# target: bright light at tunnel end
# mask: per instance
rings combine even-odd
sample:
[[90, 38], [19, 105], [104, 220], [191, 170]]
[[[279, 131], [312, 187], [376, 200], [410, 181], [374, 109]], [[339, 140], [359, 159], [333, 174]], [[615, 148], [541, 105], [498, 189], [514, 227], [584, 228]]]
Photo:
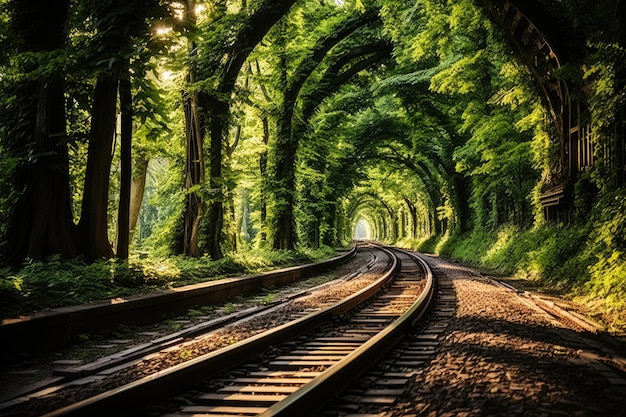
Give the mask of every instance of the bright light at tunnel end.
[[371, 232], [370, 225], [368, 221], [362, 218], [360, 218], [357, 222], [354, 229], [353, 238], [356, 240], [371, 240]]

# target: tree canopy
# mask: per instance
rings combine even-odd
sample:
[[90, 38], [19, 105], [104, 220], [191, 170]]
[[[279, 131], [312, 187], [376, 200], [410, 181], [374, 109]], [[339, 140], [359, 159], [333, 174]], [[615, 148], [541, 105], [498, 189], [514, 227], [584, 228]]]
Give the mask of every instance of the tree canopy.
[[132, 251], [218, 259], [253, 246], [280, 249], [345, 245], [353, 238], [358, 223], [375, 239], [414, 246], [437, 240], [440, 249], [473, 235], [509, 227], [527, 231], [556, 227], [590, 228], [584, 281], [619, 268], [617, 284], [624, 291], [624, 200], [626, 69], [625, 37], [623, 2], [612, 1], [603, 9], [588, 1], [539, 1], [524, 3], [478, 0], [418, 0], [411, 2], [379, 0], [319, 0], [45, 1], [2, 0], [0, 4], [0, 238], [2, 262], [18, 266], [28, 259], [42, 260], [54, 254], [69, 259], [127, 258]]

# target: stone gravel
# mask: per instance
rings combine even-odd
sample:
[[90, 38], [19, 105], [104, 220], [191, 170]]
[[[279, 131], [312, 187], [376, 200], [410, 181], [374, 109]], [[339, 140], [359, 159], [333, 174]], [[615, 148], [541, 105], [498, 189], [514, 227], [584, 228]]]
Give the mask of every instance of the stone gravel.
[[401, 400], [393, 407], [385, 409], [381, 416], [426, 416], [430, 417], [469, 416], [626, 416], [626, 381], [623, 373], [605, 365], [611, 360], [596, 336], [567, 327], [511, 290], [468, 268], [434, 257], [426, 257], [435, 275], [451, 279], [456, 295], [456, 312], [445, 333], [439, 338], [440, 345], [432, 360], [416, 371]]

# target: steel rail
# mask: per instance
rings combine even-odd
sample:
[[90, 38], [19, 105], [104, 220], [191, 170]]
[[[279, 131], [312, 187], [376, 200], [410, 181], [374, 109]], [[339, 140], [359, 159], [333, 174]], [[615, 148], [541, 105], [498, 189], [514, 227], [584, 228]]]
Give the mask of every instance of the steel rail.
[[337, 393], [369, 368], [373, 362], [379, 359], [401, 339], [414, 322], [420, 319], [428, 309], [433, 298], [436, 285], [430, 268], [426, 262], [416, 255], [410, 252], [394, 249], [403, 253], [416, 260], [424, 270], [426, 281], [424, 289], [418, 298], [408, 310], [382, 331], [308, 383], [303, 386], [283, 400], [269, 407], [265, 412], [261, 413], [258, 417], [276, 417], [302, 415], [309, 414], [331, 400]]
[[179, 392], [193, 385], [199, 380], [204, 379], [237, 365], [268, 348], [298, 336], [308, 330], [350, 310], [372, 297], [390, 282], [400, 267], [397, 257], [385, 249], [392, 259], [390, 269], [376, 281], [363, 289], [323, 310], [311, 313], [303, 317], [256, 335], [227, 347], [206, 354], [117, 388], [97, 395], [44, 415], [44, 417], [71, 416], [88, 416], [133, 415], [132, 408]]

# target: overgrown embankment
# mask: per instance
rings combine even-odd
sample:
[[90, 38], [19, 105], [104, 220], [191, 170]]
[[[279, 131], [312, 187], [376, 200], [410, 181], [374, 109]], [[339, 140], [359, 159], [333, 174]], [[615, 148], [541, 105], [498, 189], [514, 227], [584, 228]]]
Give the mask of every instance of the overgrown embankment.
[[532, 281], [547, 291], [555, 291], [589, 307], [593, 314], [601, 317], [611, 330], [626, 330], [626, 210], [626, 196], [615, 193], [605, 197], [596, 206], [586, 221], [568, 225], [544, 225], [528, 229], [507, 225], [495, 230], [475, 230], [467, 234], [432, 238], [415, 244], [420, 251], [439, 254], [453, 259], [494, 270], [498, 273], [520, 277]]
[[144, 257], [137, 254], [132, 255], [128, 261], [113, 260], [102, 260], [89, 264], [81, 260], [60, 260], [58, 256], [49, 257], [46, 261], [27, 260], [20, 269], [0, 268], [0, 318], [32, 311], [79, 304], [97, 300], [124, 297], [237, 275], [260, 272], [273, 268], [308, 263], [330, 257], [335, 253], [332, 248], [325, 247], [318, 250], [305, 249], [294, 251], [253, 250], [235, 253], [220, 260], [214, 261], [207, 257], [193, 258], [180, 256], [167, 258]]

